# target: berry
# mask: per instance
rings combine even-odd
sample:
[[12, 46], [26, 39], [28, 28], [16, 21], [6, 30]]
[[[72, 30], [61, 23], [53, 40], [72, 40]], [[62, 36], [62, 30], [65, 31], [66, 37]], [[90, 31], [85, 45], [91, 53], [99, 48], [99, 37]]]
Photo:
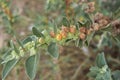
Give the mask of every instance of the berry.
[[67, 33], [69, 32], [69, 28], [64, 26], [63, 25], [61, 29], [63, 29], [61, 30]]
[[56, 37], [56, 39], [59, 41], [63, 39], [61, 38], [63, 38], [61, 34], [57, 34]]
[[78, 30], [82, 33], [86, 33], [86, 28], [84, 27], [82, 27]]
[[96, 31], [99, 30], [100, 26], [96, 23], [94, 23], [92, 27], [94, 28], [92, 29]]
[[69, 28], [71, 34], [72, 32], [74, 34], [76, 30], [75, 26], [74, 25]]
[[55, 33], [52, 31], [51, 30], [50, 35], [53, 39], [55, 37]]
[[84, 33], [80, 33], [79, 37], [80, 37], [81, 40], [84, 40], [86, 36]]
[[60, 33], [63, 38], [66, 38], [67, 36], [66, 32], [62, 31]]

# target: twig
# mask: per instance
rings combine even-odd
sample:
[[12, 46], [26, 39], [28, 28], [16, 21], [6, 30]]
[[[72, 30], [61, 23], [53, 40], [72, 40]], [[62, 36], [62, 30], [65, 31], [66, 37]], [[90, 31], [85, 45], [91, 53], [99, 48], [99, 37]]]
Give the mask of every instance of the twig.
[[79, 66], [76, 70], [74, 74], [71, 79], [71, 80], [75, 80], [81, 70], [84, 65], [86, 65], [86, 64], [89, 60], [90, 59], [86, 59], [83, 63], [79, 65]]

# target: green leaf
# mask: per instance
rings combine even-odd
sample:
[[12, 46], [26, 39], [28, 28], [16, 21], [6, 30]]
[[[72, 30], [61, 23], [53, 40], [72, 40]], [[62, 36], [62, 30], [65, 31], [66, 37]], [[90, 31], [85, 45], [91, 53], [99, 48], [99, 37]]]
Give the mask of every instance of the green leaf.
[[90, 22], [91, 25], [93, 21], [91, 17], [88, 13], [84, 13], [84, 17]]
[[78, 39], [75, 41], [75, 45], [78, 47], [82, 47], [83, 43], [82, 40]]
[[55, 23], [54, 28], [54, 33], [57, 34], [57, 25]]
[[52, 41], [48, 47], [48, 51], [49, 53], [52, 57], [57, 58], [59, 57], [59, 50], [57, 44], [53, 42]]
[[14, 41], [10, 41], [10, 44], [13, 49], [14, 49], [17, 54], [19, 54], [19, 51], [16, 46], [13, 42]]
[[18, 61], [18, 59], [15, 59], [8, 61], [4, 66], [2, 73], [2, 80], [5, 80], [6, 77], [15, 65]]
[[104, 53], [100, 53], [102, 54], [98, 54], [96, 58], [96, 65], [100, 68], [101, 68], [106, 65], [107, 65], [104, 55]]
[[32, 30], [33, 34], [37, 36], [38, 37], [44, 37], [44, 35], [35, 27], [33, 27]]
[[63, 17], [62, 24], [67, 27], [70, 27], [70, 23], [66, 17]]
[[16, 39], [17, 41], [20, 46], [24, 49], [24, 47], [21, 41], [17, 38]]
[[120, 80], [120, 70], [117, 70], [113, 72], [112, 75], [113, 80]]
[[34, 40], [30, 37], [32, 36], [29, 36], [23, 40], [22, 43], [23, 45], [29, 42], [33, 41]]
[[88, 76], [94, 78], [96, 77], [99, 72], [99, 68], [97, 67], [92, 67], [91, 66], [90, 71], [87, 75]]
[[26, 72], [27, 74], [30, 79], [31, 80], [33, 80], [35, 77], [37, 68], [38, 60], [38, 56], [37, 55], [33, 55], [31, 56], [27, 59], [25, 64], [26, 70]]
[[119, 47], [120, 45], [120, 36], [119, 35], [114, 37], [112, 35], [112, 38]]

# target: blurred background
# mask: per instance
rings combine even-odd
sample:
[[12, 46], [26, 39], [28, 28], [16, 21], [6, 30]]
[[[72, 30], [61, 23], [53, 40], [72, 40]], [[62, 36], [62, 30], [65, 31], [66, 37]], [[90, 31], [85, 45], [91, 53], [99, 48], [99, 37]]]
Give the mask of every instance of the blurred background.
[[[94, 65], [94, 61], [97, 54], [102, 51], [106, 53], [105, 54], [108, 64], [112, 71], [115, 70], [119, 69], [120, 71], [120, 45], [115, 44], [114, 42], [110, 41], [108, 37], [105, 37], [102, 44], [104, 44], [98, 49], [96, 48], [97, 44], [98, 44], [100, 39], [100, 35], [98, 35], [94, 37], [94, 38], [91, 42], [91, 43], [90, 47], [83, 46], [82, 48], [75, 47], [72, 43], [68, 45], [71, 45], [69, 46], [64, 46], [60, 47], [60, 56], [59, 60], [52, 59], [49, 55], [45, 54], [44, 55], [45, 51], [43, 50], [40, 52], [41, 56], [35, 80], [93, 80], [87, 77], [87, 73], [89, 72], [89, 68], [93, 65]], [[31, 35], [32, 33], [32, 27], [35, 26], [39, 28], [41, 30], [49, 28], [54, 25], [50, 23], [54, 20], [58, 25], [61, 23], [62, 17], [66, 16], [77, 17], [75, 18], [80, 18], [80, 12], [78, 4], [82, 4], [82, 1], [87, 3], [87, 0], [17, 0], [12, 0], [10, 7], [11, 11], [13, 12], [16, 17], [15, 16], [15, 21], [12, 27], [16, 33], [17, 37], [21, 40], [22, 40], [27, 36]], [[1, 16], [0, 19], [0, 58], [9, 47], [9, 43], [8, 43], [10, 39], [14, 40], [14, 38], [10, 32], [8, 27], [6, 27], [8, 23], [3, 23], [2, 18]], [[102, 12], [107, 16], [111, 15], [111, 12], [113, 12], [117, 10], [120, 6], [120, 0], [88, 0], [89, 1], [95, 1], [100, 4], [99, 5], [101, 8], [100, 12]], [[29, 80], [26, 74], [25, 73], [24, 64], [24, 60], [23, 58], [18, 64], [11, 72], [6, 79], [7, 80]], [[72, 4], [67, 6], [66, 1], [71, 2], [72, 2]], [[0, 73], [2, 70], [2, 66], [0, 66]], [[0, 80], [2, 80], [1, 77]]]

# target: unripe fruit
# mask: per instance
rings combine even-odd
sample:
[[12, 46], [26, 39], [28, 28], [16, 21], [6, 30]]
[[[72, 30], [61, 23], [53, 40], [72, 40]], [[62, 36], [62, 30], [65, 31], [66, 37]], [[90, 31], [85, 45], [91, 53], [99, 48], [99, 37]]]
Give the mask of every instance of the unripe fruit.
[[84, 33], [80, 33], [79, 37], [80, 37], [81, 40], [84, 40], [86, 36]]
[[52, 31], [51, 30], [50, 35], [53, 39], [55, 37], [55, 33]]
[[56, 37], [56, 39], [59, 41], [63, 39], [61, 38], [63, 38], [61, 34], [57, 34]]
[[84, 27], [82, 27], [78, 30], [82, 33], [86, 33], [86, 28]]
[[44, 44], [44, 42], [43, 38], [39, 38], [38, 42], [42, 44], [43, 42]]
[[71, 34], [72, 32], [74, 34], [76, 31], [76, 29], [74, 25], [69, 28]]

